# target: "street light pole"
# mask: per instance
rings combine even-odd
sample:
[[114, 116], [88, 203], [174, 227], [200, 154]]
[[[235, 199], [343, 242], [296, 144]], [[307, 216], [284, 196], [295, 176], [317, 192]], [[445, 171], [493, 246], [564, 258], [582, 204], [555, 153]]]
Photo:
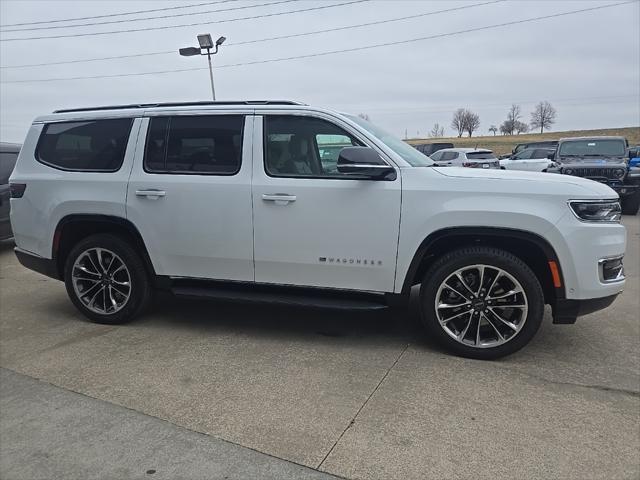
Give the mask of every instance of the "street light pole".
[[[199, 44], [199, 47], [192, 47], [180, 48], [179, 52], [181, 56], [206, 55], [208, 60], [210, 79], [212, 97], [212, 101], [216, 101], [213, 73], [211, 56], [217, 54], [220, 46], [221, 46], [227, 38], [223, 36], [219, 37], [215, 43], [215, 50], [211, 53], [211, 49], [214, 45], [210, 34], [202, 34], [197, 36]], [[207, 53], [204, 53], [205, 49]]]
[[215, 91], [214, 84], [212, 66], [212, 62], [211, 58], [210, 49], [207, 49], [207, 54], [209, 70], [212, 98], [213, 101], [216, 101]]

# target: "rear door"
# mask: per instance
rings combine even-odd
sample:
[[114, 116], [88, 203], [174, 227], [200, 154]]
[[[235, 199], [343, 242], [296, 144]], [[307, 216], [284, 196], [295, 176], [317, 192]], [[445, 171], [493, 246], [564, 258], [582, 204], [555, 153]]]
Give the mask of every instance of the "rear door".
[[547, 149], [534, 149], [532, 153], [531, 158], [526, 161], [527, 169], [531, 171], [536, 171], [540, 172], [544, 170], [548, 167], [550, 160], [548, 159], [548, 155], [551, 151]]
[[253, 242], [251, 200], [251, 148], [253, 125], [253, 117], [240, 111], [216, 111], [205, 112], [174, 113], [158, 114], [145, 119], [140, 134], [136, 156], [128, 187], [127, 204], [127, 216], [140, 231], [157, 274], [178, 277], [206, 278], [228, 280], [253, 281]]
[[341, 147], [366, 144], [366, 140], [339, 119], [320, 113], [283, 114], [275, 112], [256, 117], [254, 157], [253, 196], [256, 282], [389, 292], [393, 291], [401, 206], [401, 178], [397, 168], [395, 179], [386, 181], [357, 180], [337, 171], [336, 165]]

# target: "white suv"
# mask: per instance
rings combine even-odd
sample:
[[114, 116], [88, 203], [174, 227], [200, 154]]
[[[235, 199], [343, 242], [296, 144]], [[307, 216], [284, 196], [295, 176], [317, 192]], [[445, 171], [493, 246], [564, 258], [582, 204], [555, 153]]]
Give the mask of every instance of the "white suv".
[[434, 153], [429, 157], [440, 166], [458, 166], [474, 168], [500, 168], [500, 162], [491, 150], [474, 148], [445, 148]]
[[16, 242], [16, 254], [23, 265], [65, 282], [69, 297], [81, 312], [94, 321], [115, 324], [133, 319], [150, 301], [153, 289], [167, 289], [178, 295], [203, 296], [348, 308], [379, 308], [394, 300], [407, 300], [412, 286], [420, 285], [421, 317], [430, 334], [457, 354], [477, 358], [494, 358], [514, 352], [531, 340], [541, 324], [545, 303], [552, 306], [554, 323], [574, 323], [577, 316], [609, 306], [624, 287], [623, 260], [626, 237], [616, 193], [605, 185], [572, 176], [449, 167], [439, 168], [417, 150], [360, 118], [291, 102], [266, 101], [132, 105], [58, 111], [36, 119], [29, 131], [11, 179], [11, 219]]

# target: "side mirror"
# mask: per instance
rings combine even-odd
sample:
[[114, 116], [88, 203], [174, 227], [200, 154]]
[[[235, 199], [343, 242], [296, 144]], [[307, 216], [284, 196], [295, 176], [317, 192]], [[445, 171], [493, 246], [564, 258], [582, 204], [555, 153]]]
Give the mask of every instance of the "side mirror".
[[548, 153], [546, 158], [552, 160], [555, 158], [555, 152], [552, 152]]
[[351, 174], [355, 179], [390, 180], [396, 179], [395, 169], [385, 163], [376, 151], [369, 147], [345, 147], [340, 152], [337, 164], [337, 170], [341, 173]]

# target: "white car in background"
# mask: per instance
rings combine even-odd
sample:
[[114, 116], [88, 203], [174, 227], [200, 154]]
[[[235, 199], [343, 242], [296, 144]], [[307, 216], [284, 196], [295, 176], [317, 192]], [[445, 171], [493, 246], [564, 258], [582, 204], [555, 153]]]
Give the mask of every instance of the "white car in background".
[[555, 148], [532, 148], [523, 150], [507, 158], [500, 160], [500, 168], [508, 170], [535, 171], [540, 172], [545, 172], [550, 167], [555, 165], [553, 161], [548, 157], [555, 152]]
[[450, 148], [440, 150], [429, 156], [439, 166], [457, 166], [474, 168], [499, 169], [500, 165], [499, 161], [492, 151], [487, 149], [467, 148]]

